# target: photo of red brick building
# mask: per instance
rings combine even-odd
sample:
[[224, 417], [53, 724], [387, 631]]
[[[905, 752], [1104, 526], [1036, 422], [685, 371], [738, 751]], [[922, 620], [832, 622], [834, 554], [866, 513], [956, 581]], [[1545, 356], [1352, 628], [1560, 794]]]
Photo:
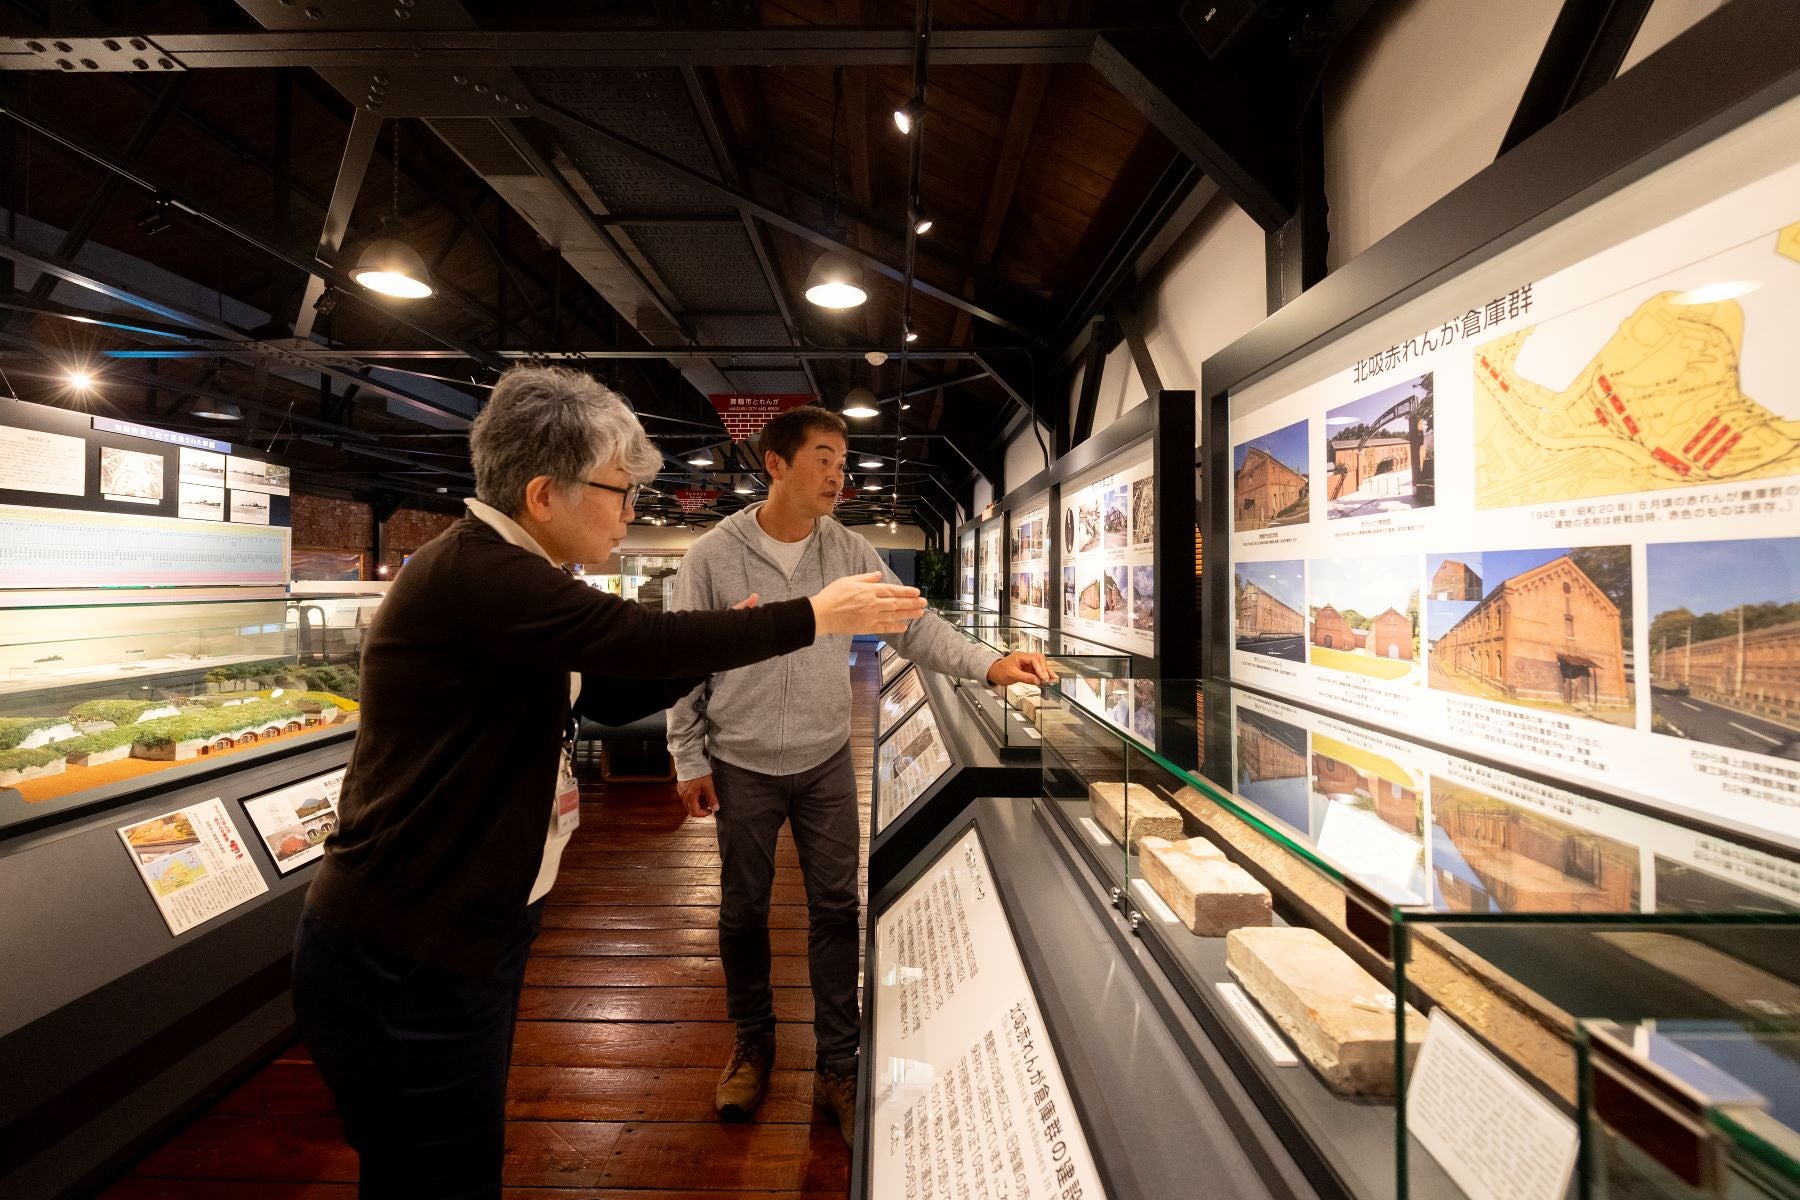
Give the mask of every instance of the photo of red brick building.
[[1381, 658], [1408, 660], [1413, 658], [1413, 632], [1410, 618], [1390, 607], [1372, 619], [1366, 643], [1371, 653]]
[[1503, 577], [1481, 601], [1430, 642], [1430, 684], [1435, 688], [1503, 701], [1526, 703], [1620, 724], [1631, 724], [1636, 700], [1627, 673], [1621, 609], [1572, 559], [1569, 551], [1487, 553], [1481, 557], [1491, 576], [1496, 563], [1534, 564]]
[[[1247, 452], [1244, 464], [1234, 475], [1234, 530], [1241, 531], [1260, 529], [1278, 523], [1278, 519], [1305, 501], [1309, 484], [1305, 475], [1287, 466], [1262, 449], [1252, 447]], [[1303, 522], [1306, 515], [1303, 508], [1297, 516]]]
[[1482, 582], [1480, 576], [1465, 563], [1455, 560], [1445, 560], [1433, 575], [1429, 590], [1429, 599], [1452, 601], [1480, 601], [1482, 593]]
[[1252, 583], [1241, 589], [1238, 601], [1238, 634], [1240, 638], [1264, 638], [1278, 636], [1298, 635], [1304, 632], [1304, 619], [1301, 614]]
[[1314, 614], [1311, 640], [1314, 645], [1337, 649], [1354, 649], [1358, 644], [1357, 637], [1346, 619], [1333, 606], [1325, 605]]

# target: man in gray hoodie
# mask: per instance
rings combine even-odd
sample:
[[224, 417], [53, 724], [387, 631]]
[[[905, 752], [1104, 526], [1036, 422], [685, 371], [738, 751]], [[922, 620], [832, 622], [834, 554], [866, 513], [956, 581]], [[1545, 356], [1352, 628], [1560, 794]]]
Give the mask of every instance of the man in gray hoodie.
[[[767, 922], [780, 826], [791, 823], [806, 889], [817, 1060], [814, 1101], [831, 1112], [848, 1142], [853, 1130], [856, 1056], [860, 1027], [857, 1007], [859, 816], [850, 745], [850, 637], [819, 636], [812, 646], [753, 667], [716, 673], [668, 711], [668, 739], [684, 804], [694, 818], [715, 813], [722, 868], [719, 942], [736, 1042], [714, 1098], [721, 1119], [748, 1120], [764, 1096], [774, 1056], [775, 1029]], [[877, 571], [893, 579], [869, 542], [830, 516], [845, 484], [846, 424], [837, 414], [809, 404], [771, 420], [758, 442], [770, 480], [768, 499], [732, 515], [698, 539], [685, 556], [670, 593], [671, 609], [726, 608], [747, 595], [765, 602], [812, 593], [838, 577]], [[1055, 678], [1042, 655], [1017, 653], [997, 658], [928, 612], [891, 640], [903, 655], [931, 670], [999, 685]]]

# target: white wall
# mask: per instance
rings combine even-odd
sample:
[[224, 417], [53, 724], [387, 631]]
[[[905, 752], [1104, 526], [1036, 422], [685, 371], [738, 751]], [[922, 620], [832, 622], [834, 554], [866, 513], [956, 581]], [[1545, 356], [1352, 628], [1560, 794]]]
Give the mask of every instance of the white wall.
[[1026, 425], [1006, 446], [1003, 457], [1003, 483], [1007, 492], [1012, 493], [1027, 481], [1046, 469], [1045, 449], [1054, 457], [1055, 448], [1053, 437], [1049, 431], [1038, 424], [1035, 437], [1031, 425]]
[[1401, 0], [1374, 10], [1336, 54], [1325, 81], [1325, 181], [1330, 223], [1329, 267], [1337, 269], [1493, 161], [1563, 0], [1509, 0], [1501, 4], [1472, 0]]
[[1696, 22], [1723, 6], [1725, 0], [1655, 0], [1640, 27], [1638, 35], [1622, 63], [1621, 74], [1629, 70]]
[[1138, 316], [1144, 327], [1147, 349], [1165, 388], [1198, 390], [1203, 361], [1253, 328], [1266, 314], [1265, 240], [1260, 226], [1233, 203], [1220, 197], [1207, 207], [1158, 268], [1139, 304]]
[[972, 516], [980, 514], [995, 498], [992, 482], [982, 477], [978, 477], [973, 485]]

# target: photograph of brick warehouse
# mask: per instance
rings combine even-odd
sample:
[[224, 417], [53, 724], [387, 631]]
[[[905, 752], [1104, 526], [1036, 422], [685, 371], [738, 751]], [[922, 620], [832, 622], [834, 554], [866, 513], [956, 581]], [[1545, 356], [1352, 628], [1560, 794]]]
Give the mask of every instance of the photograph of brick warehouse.
[[1495, 701], [1561, 712], [1623, 726], [1634, 725], [1635, 699], [1631, 656], [1631, 548], [1620, 546], [1484, 552], [1427, 556], [1427, 572], [1435, 582], [1448, 563], [1461, 564], [1482, 591], [1480, 600], [1427, 599], [1426, 621], [1429, 643], [1430, 687]]
[[1434, 900], [1440, 911], [1471, 913], [1506, 912], [1624, 913], [1637, 911], [1640, 904], [1640, 855], [1638, 847], [1579, 828], [1538, 810], [1434, 774], [1431, 783], [1431, 863]]
[[1326, 418], [1326, 493], [1328, 518], [1337, 519], [1429, 507], [1434, 504], [1434, 374], [1429, 372], [1329, 411]]
[[1304, 566], [1302, 560], [1278, 560], [1263, 562], [1238, 563], [1235, 572], [1235, 645], [1238, 650], [1298, 662], [1305, 659]]
[[1302, 421], [1239, 444], [1234, 450], [1233, 503], [1233, 530], [1240, 532], [1270, 527], [1303, 524], [1309, 520], [1308, 445], [1308, 422]]
[[1316, 825], [1309, 801], [1308, 770], [1308, 736], [1305, 728], [1244, 708], [1236, 709], [1236, 793], [1299, 832], [1313, 837]]
[[1310, 625], [1308, 660], [1315, 666], [1416, 685], [1419, 678], [1419, 615], [1421, 562], [1416, 558], [1308, 560], [1306, 568]]
[[1800, 759], [1800, 537], [1655, 545], [1646, 547], [1646, 577], [1651, 625], [1646, 647], [1650, 660], [1653, 732], [1788, 759]]

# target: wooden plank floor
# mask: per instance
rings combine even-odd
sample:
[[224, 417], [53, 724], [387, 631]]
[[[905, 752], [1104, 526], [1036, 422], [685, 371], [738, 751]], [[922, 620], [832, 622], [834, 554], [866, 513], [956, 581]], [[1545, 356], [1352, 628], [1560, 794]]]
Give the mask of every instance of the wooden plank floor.
[[[507, 1200], [731, 1200], [838, 1197], [848, 1191], [849, 1155], [836, 1128], [812, 1110], [812, 1000], [807, 978], [805, 905], [795, 849], [788, 831], [782, 833], [771, 918], [779, 1054], [769, 1095], [753, 1124], [723, 1125], [714, 1118], [711, 1093], [732, 1044], [717, 953], [718, 856], [711, 821], [686, 821], [672, 784], [604, 784], [584, 777], [582, 824], [564, 857], [527, 970], [510, 1076], [505, 1180]], [[345, 1200], [355, 1195], [356, 1157], [344, 1144], [331, 1099], [302, 1044], [295, 1043], [159, 1147], [102, 1194], [107, 1200]], [[863, 649], [854, 668], [853, 732], [866, 862], [877, 655]]]

